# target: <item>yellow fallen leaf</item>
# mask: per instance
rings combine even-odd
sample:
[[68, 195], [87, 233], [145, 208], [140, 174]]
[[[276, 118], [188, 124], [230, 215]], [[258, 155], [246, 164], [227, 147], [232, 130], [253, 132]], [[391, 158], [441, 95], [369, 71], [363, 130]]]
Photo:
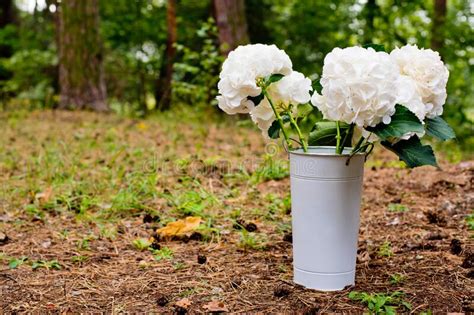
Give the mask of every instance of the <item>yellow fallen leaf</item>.
[[183, 220], [179, 220], [172, 222], [168, 223], [165, 227], [158, 229], [157, 232], [160, 236], [165, 237], [177, 236], [181, 236], [193, 231], [198, 228], [202, 220], [201, 217], [187, 217]]
[[229, 312], [228, 308], [227, 308], [223, 302], [216, 301], [212, 301], [202, 307], [209, 312], [213, 313], [220, 312]]
[[41, 203], [47, 203], [50, 199], [52, 195], [53, 191], [51, 186], [44, 191], [39, 193], [38, 192], [35, 196], [35, 199], [39, 201]]
[[192, 302], [187, 298], [184, 298], [180, 300], [175, 303], [176, 306], [181, 307], [185, 309], [189, 308], [191, 306]]
[[142, 122], [141, 122], [136, 125], [139, 130], [143, 130], [143, 131], [148, 129], [148, 125], [146, 123]]

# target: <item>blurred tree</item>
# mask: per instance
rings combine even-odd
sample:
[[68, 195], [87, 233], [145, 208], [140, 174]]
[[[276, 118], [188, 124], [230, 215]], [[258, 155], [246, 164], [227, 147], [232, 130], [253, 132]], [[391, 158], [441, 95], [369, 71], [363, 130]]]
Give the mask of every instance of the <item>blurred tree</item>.
[[0, 28], [2, 28], [8, 25], [9, 24], [13, 24], [16, 20], [16, 12], [13, 0], [2, 0], [0, 3]]
[[245, 0], [246, 22], [247, 20], [249, 38], [251, 43], [273, 44], [273, 35], [265, 21], [268, 19], [268, 14], [271, 10], [271, 3], [265, 1], [259, 0]]
[[364, 44], [368, 44], [372, 43], [374, 39], [375, 25], [375, 20], [376, 16], [380, 14], [378, 4], [377, 6], [376, 0], [368, 0], [363, 10], [362, 14], [365, 15], [365, 25], [364, 36], [363, 40]]
[[106, 92], [102, 62], [102, 46], [101, 39], [99, 35], [99, 13], [98, 0], [68, 0], [61, 2], [59, 9], [59, 66], [60, 88], [60, 101], [59, 106], [62, 108], [77, 108], [82, 109], [87, 108], [99, 111], [104, 111], [109, 110], [106, 101]]
[[222, 53], [226, 55], [238, 46], [249, 42], [248, 32], [245, 11], [245, 0], [213, 0], [213, 9], [219, 33], [220, 46]]
[[175, 60], [176, 52], [177, 31], [176, 14], [176, 0], [167, 0], [167, 37], [165, 54], [164, 54], [157, 84], [155, 96], [156, 100], [157, 108], [162, 111], [167, 110], [170, 108], [172, 94], [171, 91], [172, 87], [173, 65]]
[[434, 6], [432, 24], [431, 48], [442, 53], [444, 41], [444, 26], [446, 18], [447, 8], [447, 0], [434, 0]]
[[[0, 58], [8, 58], [12, 56], [14, 50], [12, 45], [11, 40], [14, 35], [15, 29], [13, 25], [16, 21], [16, 12], [13, 0], [2, 0], [0, 3], [0, 30], [2, 31], [0, 34]], [[6, 68], [0, 64], [0, 80], [5, 80], [11, 77], [12, 73], [8, 72]]]

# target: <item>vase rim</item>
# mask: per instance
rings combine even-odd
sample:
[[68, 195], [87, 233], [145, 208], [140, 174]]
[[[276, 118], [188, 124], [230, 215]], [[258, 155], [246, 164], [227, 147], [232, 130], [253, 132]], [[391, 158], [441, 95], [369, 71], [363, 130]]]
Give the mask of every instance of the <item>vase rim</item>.
[[[336, 154], [335, 149], [336, 151], [336, 146], [308, 146], [308, 152], [303, 152], [305, 151], [301, 148], [294, 150], [290, 150], [289, 153], [291, 154], [309, 156], [307, 155], [322, 156], [345, 157], [347, 157], [351, 155], [352, 147], [344, 147], [343, 152], [340, 154]], [[365, 152], [359, 152], [354, 155], [365, 155]]]

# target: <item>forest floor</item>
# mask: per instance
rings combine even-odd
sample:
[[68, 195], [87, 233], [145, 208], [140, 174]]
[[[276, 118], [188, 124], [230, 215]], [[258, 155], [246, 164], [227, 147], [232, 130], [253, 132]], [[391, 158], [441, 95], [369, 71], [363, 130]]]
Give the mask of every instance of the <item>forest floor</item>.
[[[179, 114], [155, 119], [136, 120], [92, 113], [54, 112], [48, 111], [27, 113], [19, 111], [0, 114], [0, 306], [4, 313], [23, 311], [34, 312], [143, 312], [172, 313], [231, 312], [298, 313], [368, 311], [366, 304], [349, 298], [351, 291], [363, 292], [380, 301], [392, 295], [392, 305], [400, 312], [474, 312], [474, 248], [473, 244], [474, 214], [474, 160], [452, 164], [441, 161], [441, 169], [427, 166], [409, 171], [389, 153], [377, 152], [366, 162], [356, 281], [356, 285], [339, 292], [325, 293], [305, 289], [292, 283], [291, 223], [288, 168], [284, 152], [274, 152], [278, 146], [265, 145], [258, 131], [247, 127], [242, 121], [212, 122]], [[204, 222], [192, 236], [148, 243], [156, 230], [170, 222], [188, 216], [200, 216]]]

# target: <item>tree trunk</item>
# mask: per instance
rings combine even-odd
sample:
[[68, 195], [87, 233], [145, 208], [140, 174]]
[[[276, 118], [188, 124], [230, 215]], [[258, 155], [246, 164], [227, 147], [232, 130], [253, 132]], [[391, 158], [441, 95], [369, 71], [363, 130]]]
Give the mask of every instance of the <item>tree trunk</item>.
[[[0, 0], [0, 29], [1, 29], [11, 24], [16, 24], [16, 15], [15, 6], [12, 0]], [[6, 58], [10, 57], [14, 53], [12, 48], [9, 44], [0, 43], [0, 58]]]
[[170, 109], [172, 94], [172, 84], [173, 66], [176, 53], [176, 49], [175, 44], [177, 40], [176, 6], [176, 0], [167, 0], [167, 38], [166, 49], [160, 71], [160, 75], [158, 79], [155, 94], [157, 108], [162, 111]]
[[98, 0], [67, 0], [61, 2], [59, 8], [59, 54], [60, 108], [92, 109], [98, 111], [105, 111], [109, 109], [106, 102], [106, 91], [102, 61], [102, 43], [99, 34], [99, 23]]
[[377, 0], [368, 0], [364, 8], [366, 17], [366, 25], [364, 35], [364, 42], [365, 44], [369, 44], [373, 43], [375, 27], [374, 22], [376, 14], [377, 16], [378, 7], [376, 1]]
[[13, 1], [14, 0], [1, 0], [0, 3], [0, 28], [2, 28], [9, 24], [13, 24], [16, 20], [15, 7]]
[[441, 52], [443, 48], [444, 44], [444, 26], [446, 18], [447, 10], [447, 0], [434, 0], [434, 15], [432, 21], [432, 26], [431, 49]]
[[249, 42], [248, 31], [245, 13], [245, 0], [213, 0], [215, 18], [219, 33], [220, 48], [222, 53], [226, 55], [238, 46]]

